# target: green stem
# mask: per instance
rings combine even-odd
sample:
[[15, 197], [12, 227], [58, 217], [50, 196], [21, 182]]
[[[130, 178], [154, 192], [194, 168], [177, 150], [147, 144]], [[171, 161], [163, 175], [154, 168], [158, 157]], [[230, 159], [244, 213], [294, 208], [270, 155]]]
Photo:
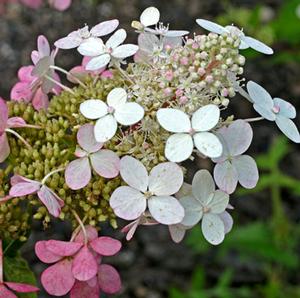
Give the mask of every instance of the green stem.
[[44, 185], [49, 177], [54, 174], [58, 172], [64, 171], [66, 169], [64, 168], [59, 168], [61, 169], [57, 169], [52, 171], [45, 176], [41, 182], [41, 184], [42, 184]]
[[54, 79], [47, 75], [43, 76], [50, 81], [54, 83], [60, 87], [64, 90], [69, 92], [74, 95], [75, 95], [75, 94], [72, 89], [66, 86]]
[[31, 145], [19, 134], [15, 131], [11, 129], [7, 128], [6, 127], [5, 131], [10, 133], [14, 135], [19, 139], [30, 149], [32, 149]]

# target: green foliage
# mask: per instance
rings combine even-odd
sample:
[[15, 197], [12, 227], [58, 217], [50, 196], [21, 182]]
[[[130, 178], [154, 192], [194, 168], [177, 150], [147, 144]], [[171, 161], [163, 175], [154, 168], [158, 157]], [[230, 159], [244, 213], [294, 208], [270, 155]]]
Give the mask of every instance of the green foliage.
[[[18, 253], [16, 256], [12, 257], [5, 256], [4, 259], [4, 276], [5, 280], [12, 282], [17, 282], [29, 284], [34, 285], [36, 285], [36, 279], [33, 273], [28, 266], [26, 260], [22, 258]], [[36, 298], [38, 294], [32, 293], [25, 293], [23, 294], [18, 294], [18, 297], [23, 298]]]
[[[171, 288], [169, 298], [248, 298], [252, 297], [273, 298], [300, 297], [300, 287], [290, 284], [287, 277], [296, 273], [299, 265], [299, 255], [297, 251], [300, 241], [300, 227], [291, 224], [284, 211], [281, 194], [283, 189], [295, 194], [300, 194], [300, 185], [299, 180], [289, 176], [282, 171], [280, 166], [291, 150], [286, 137], [279, 137], [270, 147], [268, 152], [256, 158], [261, 175], [260, 180], [256, 188], [251, 190], [238, 189], [238, 197], [261, 192], [270, 193], [272, 208], [271, 218], [245, 225], [236, 224], [233, 229], [221, 245], [214, 249], [214, 261], [221, 265], [228, 255], [233, 253], [238, 256], [241, 263], [248, 264], [254, 263], [258, 264], [267, 281], [254, 287], [245, 286], [233, 287], [234, 272], [226, 269], [213, 287], [209, 285], [203, 268], [197, 268], [193, 274], [189, 290], [184, 292], [176, 288]], [[212, 247], [205, 241], [199, 226], [192, 229], [186, 242], [198, 255], [210, 255]]]

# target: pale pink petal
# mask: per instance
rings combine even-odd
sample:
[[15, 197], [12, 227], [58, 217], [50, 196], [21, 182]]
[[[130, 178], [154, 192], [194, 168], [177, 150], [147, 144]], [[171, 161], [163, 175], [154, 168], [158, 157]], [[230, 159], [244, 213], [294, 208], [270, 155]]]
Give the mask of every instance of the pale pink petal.
[[167, 162], [156, 165], [151, 171], [149, 175], [149, 191], [154, 194], [158, 196], [167, 196], [172, 195], [179, 191], [183, 183], [183, 172], [181, 168], [175, 163], [171, 162]]
[[20, 183], [24, 182], [29, 183], [38, 183], [38, 184], [40, 183], [35, 181], [19, 175], [16, 175], [16, 174], [12, 176], [10, 180], [12, 186], [17, 184]]
[[148, 183], [148, 175], [147, 171], [145, 167], [141, 162], [134, 158], [130, 156], [125, 156], [121, 159], [120, 166], [120, 174], [123, 180], [130, 186], [134, 188], [143, 192], [147, 191]]
[[185, 212], [183, 220], [180, 223], [185, 226], [193, 226], [197, 224], [201, 219], [203, 214], [203, 207], [201, 203], [197, 199], [192, 196], [186, 196], [179, 199], [180, 204], [183, 206]]
[[238, 174], [236, 169], [232, 164], [231, 162], [227, 161], [225, 161], [225, 162], [217, 164], [216, 165], [214, 169], [214, 178], [217, 185], [220, 189], [228, 193], [229, 194], [233, 193], [236, 188], [238, 180]]
[[186, 230], [183, 225], [179, 224], [175, 224], [177, 225], [170, 225], [168, 226], [169, 230], [172, 240], [176, 243], [180, 243], [184, 238], [186, 231]]
[[82, 126], [81, 126], [78, 131], [77, 134], [77, 141], [80, 146], [86, 151], [89, 153], [92, 153], [97, 151], [101, 149], [103, 145], [103, 143], [101, 143], [97, 142], [94, 136], [94, 126], [91, 124], [86, 124]]
[[88, 282], [76, 281], [70, 293], [70, 298], [99, 298], [100, 296], [100, 291], [99, 287], [97, 282], [95, 286], [88, 285], [90, 284]]
[[121, 242], [117, 240], [110, 237], [108, 237], [102, 236], [104, 237], [99, 237], [90, 242], [90, 246], [92, 247], [94, 251], [103, 256], [112, 256], [118, 253], [120, 250], [122, 246]]
[[11, 100], [15, 101], [19, 101], [23, 100], [27, 102], [30, 102], [31, 99], [33, 94], [30, 88], [30, 83], [26, 82], [19, 82], [15, 84], [12, 89], [10, 95]]
[[9, 155], [10, 153], [10, 149], [6, 133], [2, 133], [2, 135], [0, 135], [0, 163], [4, 162]]
[[88, 156], [88, 153], [84, 150], [79, 147], [76, 147], [74, 154], [76, 157], [80, 158]]
[[218, 245], [219, 244], [224, 240], [225, 232], [225, 227], [223, 222], [219, 216], [219, 215], [208, 213], [206, 213], [203, 217], [201, 224], [201, 228], [203, 233], [204, 238], [210, 243], [214, 245]]
[[126, 233], [126, 240], [129, 241], [132, 239], [139, 225], [140, 221], [140, 219], [138, 219], [130, 223], [124, 227], [123, 227], [121, 231], [124, 233]]
[[[32, 285], [21, 283], [9, 282], [5, 282], [5, 285], [16, 292], [21, 293], [28, 293], [40, 291], [38, 290], [40, 289]], [[1, 295], [1, 291], [0, 293]]]
[[26, 125], [26, 123], [24, 119], [20, 117], [12, 117], [7, 120], [7, 127], [10, 128], [16, 128], [25, 127]]
[[105, 48], [103, 42], [100, 38], [90, 37], [86, 39], [80, 44], [80, 45], [77, 50], [82, 56], [95, 57], [101, 55], [105, 53]]
[[210, 195], [215, 191], [215, 184], [213, 179], [209, 171], [207, 170], [200, 170], [194, 175], [192, 183], [192, 192], [194, 197], [199, 200], [202, 204], [202, 205], [206, 205], [209, 200]]
[[63, 49], [70, 49], [78, 47], [82, 41], [82, 40], [83, 39], [78, 36], [69, 36], [62, 38], [56, 41], [54, 45], [58, 48]]
[[10, 195], [14, 197], [26, 196], [27, 195], [35, 193], [40, 189], [41, 185], [37, 182], [27, 183], [28, 182], [24, 182], [22, 183], [18, 183], [12, 186], [9, 192]]
[[292, 119], [296, 117], [296, 110], [294, 106], [290, 103], [280, 98], [274, 98], [274, 105], [278, 107], [279, 107], [279, 115]]
[[93, 27], [92, 27], [90, 31], [91, 35], [96, 36], [98, 37], [107, 35], [111, 33], [118, 27], [119, 23], [120, 22], [116, 19], [112, 19], [114, 20], [110, 20], [102, 22]]
[[233, 165], [235, 168], [237, 172], [238, 176], [238, 180], [240, 184], [244, 187], [248, 189], [254, 188], [256, 185], [259, 179], [259, 175], [257, 166], [255, 160], [251, 157], [247, 155], [243, 155], [238, 157], [237, 157], [232, 160]]
[[51, 0], [51, 5], [56, 9], [60, 11], [63, 11], [69, 8], [72, 2], [72, 0]]
[[92, 278], [97, 275], [98, 265], [96, 259], [87, 246], [84, 246], [78, 253], [75, 257], [73, 261], [72, 272], [74, 276], [77, 280], [84, 281], [90, 280]]
[[41, 276], [41, 282], [46, 291], [51, 295], [56, 296], [62, 296], [67, 294], [71, 289], [75, 283], [75, 279], [72, 273], [72, 264], [73, 260], [65, 259], [51, 266], [44, 271]]
[[226, 211], [222, 212], [224, 213], [219, 214], [219, 216], [223, 222], [224, 224], [225, 230], [225, 234], [229, 233], [231, 231], [233, 224], [233, 219], [231, 215]]
[[88, 157], [83, 157], [70, 162], [67, 166], [65, 172], [65, 179], [66, 183], [71, 189], [76, 190], [81, 189], [86, 186], [89, 182], [91, 178], [91, 170], [89, 161]]
[[47, 240], [45, 244], [46, 249], [54, 254], [61, 256], [73, 256], [82, 246], [82, 244], [81, 243], [65, 241], [55, 240]]
[[109, 54], [102, 54], [102, 55], [95, 57], [94, 57], [88, 62], [86, 66], [86, 70], [95, 71], [100, 69], [104, 67], [109, 63], [111, 58]]
[[[92, 226], [88, 225], [89, 226], [85, 226], [85, 230], [86, 230], [88, 241], [91, 241], [97, 238], [98, 237], [98, 233], [96, 228]], [[75, 238], [74, 242], [84, 243], [84, 234], [81, 229], [80, 231], [76, 237]]]
[[28, 65], [30, 66], [25, 66], [21, 67], [18, 71], [18, 78], [19, 78], [21, 82], [25, 82], [30, 83], [36, 79], [37, 78], [31, 75], [31, 74], [33, 70], [34, 66], [32, 65]]
[[49, 100], [48, 95], [43, 92], [42, 88], [38, 88], [34, 95], [32, 99], [32, 104], [35, 109], [35, 110], [39, 111], [43, 109], [46, 111], [49, 105]]
[[33, 9], [35, 9], [39, 8], [42, 4], [42, 0], [21, 0], [22, 3], [27, 6]]
[[115, 76], [113, 74], [110, 70], [106, 70], [101, 73], [101, 78], [111, 79]]
[[221, 128], [218, 132], [221, 135], [225, 142], [227, 146], [229, 152], [228, 153], [232, 156], [236, 156], [241, 154], [245, 152], [249, 147], [251, 143], [253, 136], [253, 132], [251, 127], [249, 123], [245, 121], [241, 120], [236, 120], [226, 128], [226, 127]]
[[47, 241], [37, 241], [35, 245], [35, 253], [40, 260], [45, 263], [54, 263], [58, 261], [62, 258], [61, 256], [54, 254], [48, 250], [47, 251], [46, 244]]
[[93, 169], [94, 169], [97, 174], [105, 178], [113, 178], [117, 176], [118, 176], [120, 168], [120, 159], [117, 154], [110, 150], [103, 149], [90, 155], [91, 164]]
[[229, 200], [229, 195], [226, 193], [220, 190], [216, 190], [214, 194], [212, 200], [207, 204], [207, 208], [209, 208], [211, 213], [218, 214], [219, 214], [225, 211], [226, 207], [228, 206]]
[[6, 203], [8, 201], [12, 199], [12, 197], [8, 195], [7, 196], [0, 198], [0, 205], [2, 203]]
[[0, 297], [7, 298], [18, 298], [14, 293], [6, 288], [4, 284], [0, 284]]
[[121, 186], [116, 189], [111, 196], [110, 201], [110, 205], [116, 215], [121, 218], [128, 220], [133, 220], [139, 217], [146, 209], [146, 199], [144, 195], [137, 190], [127, 186]]
[[183, 220], [184, 216], [184, 209], [177, 199], [173, 197], [169, 196], [154, 196], [148, 199], [148, 207], [150, 212], [154, 219], [160, 223], [168, 225], [177, 224], [181, 222]]
[[5, 129], [7, 125], [8, 115], [8, 109], [5, 101], [1, 98], [0, 99], [0, 133], [2, 133]]
[[61, 211], [61, 206], [62, 204], [60, 200], [59, 202], [57, 198], [55, 195], [49, 188], [44, 185], [43, 185], [39, 191], [37, 192], [38, 196], [41, 201], [45, 206], [50, 214], [54, 216], [54, 217], [58, 217]]
[[50, 47], [49, 43], [47, 39], [44, 35], [39, 35], [37, 41], [37, 46], [40, 57], [40, 58], [51, 55], [50, 54]]
[[114, 294], [120, 291], [122, 285], [121, 284], [121, 279], [119, 274], [117, 270], [113, 267], [109, 265], [105, 264], [101, 265], [100, 265], [98, 273], [98, 278], [100, 289], [107, 294]]
[[39, 52], [37, 50], [33, 50], [31, 53], [31, 60], [35, 66], [37, 64], [40, 58]]

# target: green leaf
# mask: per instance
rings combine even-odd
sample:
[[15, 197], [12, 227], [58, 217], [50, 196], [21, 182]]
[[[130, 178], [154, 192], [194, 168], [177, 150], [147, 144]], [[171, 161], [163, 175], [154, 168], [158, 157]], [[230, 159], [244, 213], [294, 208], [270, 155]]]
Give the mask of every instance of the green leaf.
[[[4, 277], [6, 281], [24, 283], [32, 285], [36, 285], [37, 283], [36, 279], [33, 272], [30, 269], [28, 265], [27, 261], [18, 254], [14, 257], [9, 257], [5, 256], [4, 259]], [[36, 298], [38, 297], [36, 293], [29, 293], [19, 294], [18, 292], [18, 297], [23, 298]]]

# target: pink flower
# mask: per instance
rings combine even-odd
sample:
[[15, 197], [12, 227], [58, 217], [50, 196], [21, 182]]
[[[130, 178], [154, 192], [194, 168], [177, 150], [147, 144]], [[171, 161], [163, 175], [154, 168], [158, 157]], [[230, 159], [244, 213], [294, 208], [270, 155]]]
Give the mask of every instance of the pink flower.
[[92, 172], [91, 168], [99, 175], [105, 178], [112, 178], [116, 177], [119, 173], [120, 164], [120, 160], [118, 156], [114, 152], [110, 150], [102, 149], [103, 143], [96, 142], [94, 135], [94, 126], [90, 124], [81, 126], [77, 134], [77, 141], [81, 148], [77, 148], [75, 154], [79, 158], [75, 160], [70, 162], [67, 167], [65, 173], [65, 179], [67, 184], [71, 189], [75, 190], [80, 189], [86, 186], [89, 182], [91, 178]]
[[[80, 66], [77, 66], [71, 69], [70, 72], [71, 74], [82, 81], [85, 81], [88, 76], [96, 77], [97, 76], [101, 75], [102, 78], [109, 78], [109, 79], [113, 78], [113, 73], [109, 70], [105, 70], [105, 68], [102, 68], [98, 70], [94, 71], [90, 71], [86, 70], [86, 66], [87, 64], [91, 59], [91, 57], [87, 57], [87, 56], [83, 58], [82, 63]], [[78, 83], [77, 81], [72, 78], [72, 76], [68, 76], [68, 80], [73, 83]]]
[[34, 127], [32, 125], [28, 125], [21, 117], [14, 117], [8, 118], [8, 109], [5, 101], [1, 98], [0, 99], [0, 163], [4, 161], [9, 155], [10, 153], [10, 149], [6, 133], [8, 132], [20, 137], [15, 131], [10, 128], [30, 127]]
[[112, 266], [101, 263], [103, 256], [112, 256], [119, 252], [121, 245], [120, 241], [114, 239], [109, 237], [99, 237], [96, 229], [91, 226], [86, 226], [84, 232], [80, 232], [73, 241], [68, 242], [55, 240], [41, 241], [37, 242], [35, 248], [36, 254], [41, 261], [48, 264], [56, 263], [44, 271], [41, 277], [41, 281], [45, 289], [50, 295], [57, 296], [62, 296], [70, 292], [70, 297], [75, 298], [98, 298], [100, 295], [100, 290], [108, 294], [113, 294], [119, 291], [121, 287], [121, 282], [120, 277], [116, 269]]
[[28, 179], [18, 175], [16, 175], [11, 178], [11, 184], [12, 186], [8, 194], [12, 197], [19, 197], [28, 195], [33, 194], [37, 194], [40, 200], [46, 207], [49, 213], [55, 217], [58, 217], [61, 211], [61, 207], [65, 206], [64, 205], [64, 201], [59, 197], [49, 188], [41, 182], [36, 181]]
[[[48, 0], [50, 6], [60, 11], [63, 11], [69, 8], [72, 2], [72, 0]], [[37, 9], [41, 6], [42, 6], [43, 1], [41, 0], [20, 0], [23, 4], [33, 9]]]
[[0, 297], [12, 298], [16, 298], [17, 297], [14, 293], [14, 292], [21, 293], [28, 293], [40, 291], [37, 287], [30, 285], [22, 283], [8, 282], [4, 282], [3, 279], [3, 256], [2, 241], [0, 238]]
[[47, 74], [50, 78], [54, 79], [60, 83], [60, 78], [54, 70], [50, 68], [54, 63], [54, 59], [57, 51], [50, 51], [50, 46], [48, 41], [43, 35], [39, 35], [37, 42], [37, 46], [38, 50], [32, 51], [31, 56], [32, 61], [34, 65], [25, 66], [20, 68], [18, 72], [18, 76], [19, 80], [13, 87], [10, 95], [12, 100], [17, 101], [23, 100], [27, 102], [31, 102], [36, 110], [47, 109], [49, 102], [47, 94], [51, 92], [55, 94], [60, 94], [61, 88], [43, 77]]

